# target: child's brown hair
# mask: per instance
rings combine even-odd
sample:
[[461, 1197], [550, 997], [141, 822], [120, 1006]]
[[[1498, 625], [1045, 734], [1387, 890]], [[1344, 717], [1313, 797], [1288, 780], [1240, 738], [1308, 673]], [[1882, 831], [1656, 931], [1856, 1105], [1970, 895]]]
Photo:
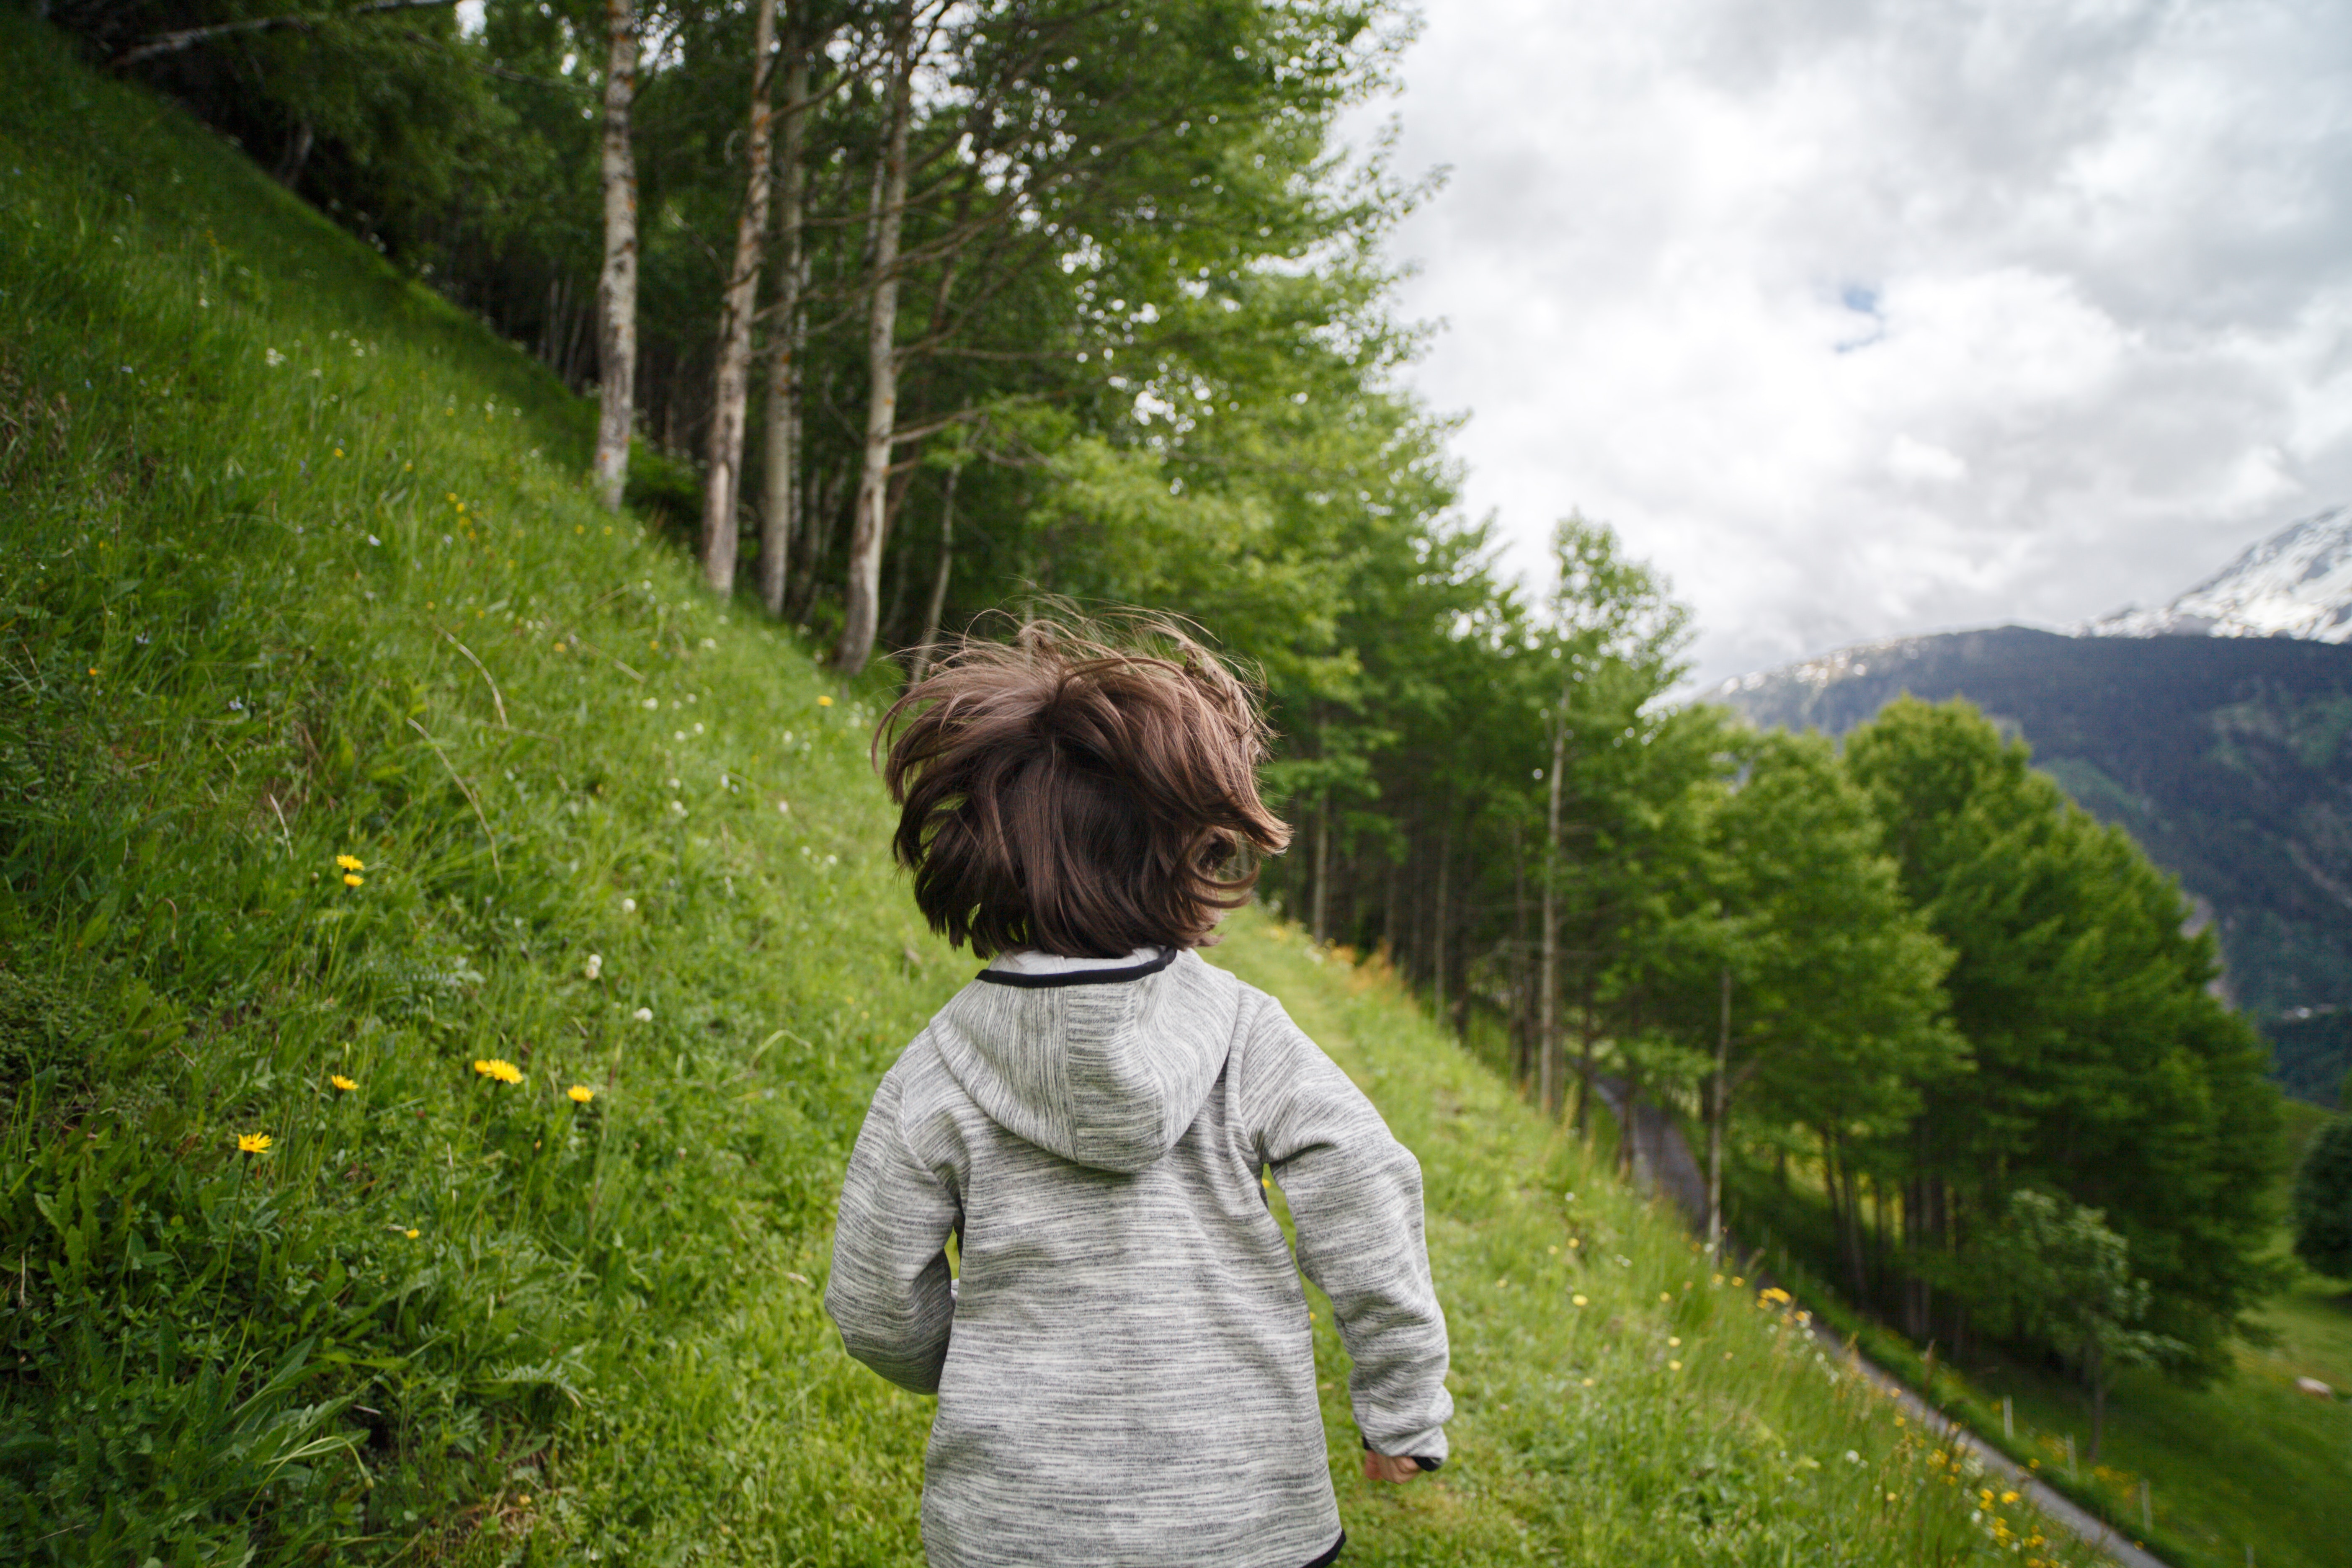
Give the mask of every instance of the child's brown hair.
[[889, 743], [883, 773], [893, 800], [903, 807], [893, 852], [914, 875], [915, 899], [932, 928], [984, 958], [1024, 947], [1073, 957], [1119, 957], [1144, 946], [1192, 947], [1209, 942], [1221, 912], [1244, 902], [1256, 877], [1246, 852], [1279, 853], [1291, 832], [1260, 800], [1255, 774], [1269, 736], [1255, 690], [1206, 648], [1165, 620], [1137, 619], [1118, 637], [1093, 627], [1032, 619], [1003, 643], [967, 639], [883, 716], [875, 744]]

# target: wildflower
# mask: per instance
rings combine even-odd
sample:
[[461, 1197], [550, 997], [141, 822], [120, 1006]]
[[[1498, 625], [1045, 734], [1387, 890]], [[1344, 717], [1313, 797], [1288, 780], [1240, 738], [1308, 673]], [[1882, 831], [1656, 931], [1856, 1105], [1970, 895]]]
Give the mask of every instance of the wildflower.
[[331, 1075], [330, 1081], [332, 1087], [341, 1092], [351, 1092], [355, 1090], [358, 1087], [357, 1083], [343, 1075]]
[[1678, 1372], [1682, 1369], [1683, 1363], [1678, 1360], [1673, 1360], [1668, 1363], [1670, 1371]]
[[408, 1239], [416, 1239], [420, 1234], [419, 1230], [415, 1228], [409, 1228], [404, 1233]]
[[586, 1086], [575, 1084], [567, 1090], [568, 1097], [576, 1103], [583, 1105], [587, 1104], [594, 1098], [595, 1090]]
[[347, 854], [339, 854], [335, 860], [336, 865], [343, 870], [355, 872], [365, 869], [365, 865], [359, 858]]
[[1767, 1307], [1773, 1303], [1787, 1304], [1793, 1300], [1787, 1291], [1777, 1287], [1769, 1287], [1759, 1294], [1758, 1299], [1759, 1307]]
[[2020, 1499], [2020, 1494], [2012, 1489], [2002, 1493], [2000, 1500], [2005, 1505], [2011, 1505], [2016, 1503]]
[[239, 1151], [247, 1153], [259, 1153], [267, 1152], [272, 1145], [273, 1138], [266, 1133], [239, 1134], [236, 1139], [236, 1144]]
[[624, 913], [634, 913], [637, 906], [633, 897], [625, 897], [621, 901], [621, 909]]
[[583, 968], [584, 977], [592, 982], [600, 978], [602, 959], [600, 954], [591, 953], [587, 959]]
[[1567, 1244], [1572, 1250], [1580, 1247], [1580, 1238], [1571, 1237], [1569, 1240]]
[[1589, 1304], [1589, 1299], [1584, 1295], [1580, 1293], [1571, 1296], [1572, 1305], [1581, 1309]]
[[284, 363], [285, 355], [272, 346], [265, 349], [265, 361], [267, 365], [273, 368]]
[[1672, 1292], [1662, 1291], [1659, 1297], [1660, 1303], [1669, 1303], [1672, 1300]]
[[1679, 1347], [1682, 1343], [1681, 1339], [1677, 1336], [1670, 1336], [1668, 1342], [1669, 1347]]
[[646, 710], [657, 710], [660, 705], [658, 698], [649, 697], [644, 700], [641, 705]]
[[364, 879], [356, 873], [346, 872], [342, 879], [345, 886], [356, 889], [364, 884]]
[[473, 1065], [474, 1070], [478, 1074], [509, 1085], [521, 1083], [523, 1076], [515, 1065], [501, 1058], [476, 1059]]
[[650, 1022], [654, 1016], [650, 1008], [641, 1006], [635, 1010], [632, 1016], [635, 1021], [642, 1023]]
[[333, 449], [333, 456], [338, 458], [342, 458], [344, 454], [342, 448], [339, 447]]
[[818, 706], [827, 708], [833, 706], [833, 699], [827, 695], [820, 695], [817, 700]]
[[1863, 1462], [1861, 1457], [1856, 1450], [1850, 1448], [1844, 1452], [1843, 1457], [1847, 1462], [1853, 1464], [1859, 1464]]

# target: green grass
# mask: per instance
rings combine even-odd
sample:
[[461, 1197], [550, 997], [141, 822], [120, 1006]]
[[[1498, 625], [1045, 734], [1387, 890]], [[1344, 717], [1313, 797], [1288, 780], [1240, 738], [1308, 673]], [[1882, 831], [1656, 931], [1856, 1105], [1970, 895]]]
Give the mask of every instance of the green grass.
[[[2293, 1284], [2253, 1315], [2275, 1343], [2239, 1346], [2234, 1374], [2204, 1389], [2187, 1389], [2146, 1368], [2125, 1370], [2110, 1395], [2100, 1465], [2088, 1464], [2091, 1415], [2078, 1384], [2051, 1369], [1990, 1348], [1971, 1347], [1962, 1367], [1938, 1367], [1936, 1402], [2021, 1460], [2035, 1462], [2048, 1479], [2149, 1544], [2179, 1568], [2235, 1568], [2252, 1547], [2258, 1563], [2288, 1568], [2334, 1568], [2352, 1534], [2352, 1401], [2340, 1395], [2352, 1385], [2352, 1296], [2339, 1284], [2300, 1272]], [[1816, 1205], [1769, 1197], [1769, 1179], [1749, 1172], [1740, 1183], [1745, 1207], [1775, 1228], [1775, 1268], [1805, 1276], [1805, 1299], [1828, 1304], [1842, 1331], [1857, 1333], [1864, 1352], [1917, 1385], [1925, 1371], [1922, 1351], [1884, 1325], [1856, 1318], [1819, 1279], [1828, 1231]], [[2296, 1391], [2297, 1376], [2315, 1376], [2339, 1392], [2332, 1403]], [[2140, 1481], [2148, 1483], [2156, 1531], [2138, 1529]], [[2002, 1441], [2002, 1399], [2011, 1402], [2016, 1439]], [[2070, 1435], [2081, 1463], [2070, 1478], [2063, 1459]]]
[[[390, 270], [177, 114], [82, 70], [38, 25], [0, 8], [0, 1559], [36, 1563], [903, 1563], [919, 1560], [916, 1510], [928, 1407], [847, 1362], [818, 1309], [835, 1183], [878, 1073], [971, 967], [923, 933], [885, 853], [887, 812], [865, 755], [879, 688], [833, 685], [794, 639], [709, 598], [656, 528], [594, 510], [583, 484], [587, 413], [523, 357]], [[1371, 1091], [1429, 1169], [1433, 1251], [1456, 1341], [1457, 1460], [1437, 1479], [1373, 1495], [1358, 1478], [1345, 1411], [1331, 1407], [1334, 1465], [1360, 1563], [1916, 1563], [2010, 1561], [1948, 1466], [1738, 1282], [1712, 1278], [1679, 1230], [1599, 1175], [1434, 1028], [1384, 972], [1311, 953], [1289, 929], [1245, 913], [1217, 958], [1277, 991]], [[1343, 1383], [1323, 1309], [1324, 1377]]]

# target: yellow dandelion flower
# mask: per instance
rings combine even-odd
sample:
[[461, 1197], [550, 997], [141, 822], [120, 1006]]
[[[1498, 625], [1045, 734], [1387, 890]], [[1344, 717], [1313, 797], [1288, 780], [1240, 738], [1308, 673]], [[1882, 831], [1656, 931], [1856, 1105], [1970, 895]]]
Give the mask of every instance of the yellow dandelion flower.
[[1589, 1304], [1589, 1300], [1585, 1295], [1579, 1293], [1571, 1297], [1572, 1305], [1581, 1308]]
[[343, 883], [348, 887], [356, 889], [364, 885], [364, 879], [357, 874], [346, 872], [342, 879]]
[[819, 706], [828, 708], [833, 706], [833, 699], [827, 695], [820, 695], [817, 700]]
[[523, 1075], [514, 1064], [502, 1058], [484, 1058], [474, 1061], [473, 1068], [477, 1073], [502, 1083], [512, 1085], [522, 1082]]
[[1668, 1363], [1670, 1371], [1679, 1372], [1682, 1368], [1683, 1363], [1678, 1360], [1673, 1360]]
[[419, 1230], [415, 1228], [409, 1228], [404, 1233], [406, 1238], [415, 1239], [418, 1237], [420, 1234]]
[[569, 1098], [577, 1103], [584, 1105], [592, 1101], [595, 1094], [595, 1090], [584, 1085], [573, 1085], [567, 1091]]
[[2020, 1500], [2020, 1494], [2013, 1490], [2009, 1490], [2002, 1493], [2000, 1500], [2003, 1505], [2012, 1505]]
[[266, 1133], [239, 1134], [236, 1139], [236, 1144], [239, 1151], [247, 1153], [258, 1153], [267, 1152], [272, 1145], [273, 1138]]
[[100, 673], [99, 667], [89, 667], [88, 672], [89, 676], [96, 677]]
[[361, 871], [365, 869], [364, 862], [351, 854], [338, 854], [335, 863], [338, 867], [346, 871]]
[[341, 1075], [331, 1075], [330, 1081], [332, 1087], [341, 1092], [351, 1092], [355, 1090], [359, 1087], [354, 1080]]

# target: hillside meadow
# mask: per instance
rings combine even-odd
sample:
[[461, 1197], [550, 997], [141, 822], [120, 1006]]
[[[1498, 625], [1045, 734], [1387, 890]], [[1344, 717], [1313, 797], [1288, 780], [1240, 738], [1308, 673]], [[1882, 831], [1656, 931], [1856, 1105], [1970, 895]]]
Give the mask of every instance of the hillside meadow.
[[[791, 634], [698, 591], [691, 564], [643, 514], [599, 511], [583, 484], [588, 415], [541, 370], [330, 226], [176, 112], [86, 73], [37, 23], [0, 9], [0, 1020], [1, 1172], [0, 1557], [30, 1563], [914, 1562], [926, 1405], [848, 1363], [819, 1310], [834, 1184], [878, 1073], [972, 966], [924, 932], [884, 853], [887, 810], [866, 758], [884, 682], [835, 683]], [[1394, 976], [1247, 911], [1215, 958], [1278, 994], [1379, 1102], [1428, 1171], [1433, 1258], [1455, 1332], [1456, 1460], [1432, 1480], [1370, 1493], [1338, 1395], [1327, 1411], [1352, 1562], [1896, 1564], [2077, 1562], [1813, 1349], [1785, 1304], [1711, 1269], [1673, 1222], [1617, 1187], [1437, 1030]], [[1317, 1304], [1325, 1382], [1344, 1382], [1328, 1308]]]

